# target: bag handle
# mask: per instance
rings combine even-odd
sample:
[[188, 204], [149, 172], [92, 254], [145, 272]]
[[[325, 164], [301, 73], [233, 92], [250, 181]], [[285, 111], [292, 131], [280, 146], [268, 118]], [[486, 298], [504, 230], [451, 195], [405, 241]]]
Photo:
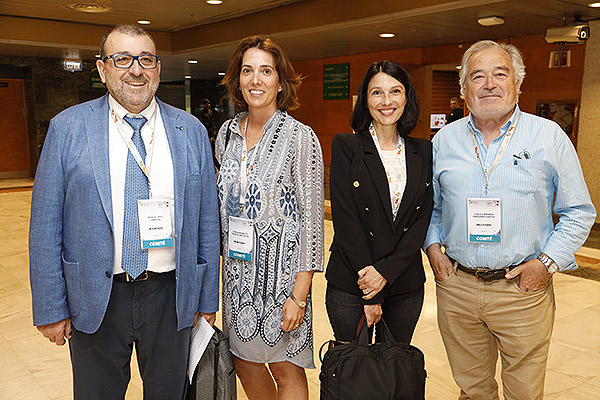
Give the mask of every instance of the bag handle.
[[[354, 341], [359, 344], [364, 345], [369, 345], [369, 338], [368, 329], [366, 321], [366, 316], [367, 315], [363, 314], [359, 322], [356, 335]], [[391, 332], [388, 327], [383, 318], [381, 318], [380, 321], [375, 324], [377, 330], [381, 330], [382, 334], [382, 343], [389, 347], [396, 345], [397, 343]]]

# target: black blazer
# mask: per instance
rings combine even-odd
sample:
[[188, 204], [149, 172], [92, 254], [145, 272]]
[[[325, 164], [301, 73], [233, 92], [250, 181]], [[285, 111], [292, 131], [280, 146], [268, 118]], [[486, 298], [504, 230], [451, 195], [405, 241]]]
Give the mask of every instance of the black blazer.
[[330, 187], [332, 215], [335, 234], [330, 249], [331, 253], [325, 277], [330, 284], [358, 296], [363, 295], [357, 284], [359, 270], [371, 264], [388, 282], [384, 289], [365, 304], [383, 303], [385, 297], [413, 291], [423, 285], [425, 278], [420, 250], [424, 242], [433, 206], [432, 167], [432, 157], [431, 142], [425, 139], [405, 137], [405, 150], [407, 177], [406, 187], [395, 220], [393, 218], [388, 184], [384, 167], [374, 143], [368, 132], [356, 134], [343, 133], [336, 136], [332, 143], [332, 156], [330, 168]]

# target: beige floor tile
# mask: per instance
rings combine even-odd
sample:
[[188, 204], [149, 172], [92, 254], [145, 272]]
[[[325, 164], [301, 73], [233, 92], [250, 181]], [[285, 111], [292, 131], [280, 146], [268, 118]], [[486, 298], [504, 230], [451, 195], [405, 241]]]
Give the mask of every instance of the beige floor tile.
[[0, 387], [0, 398], [9, 400], [51, 400], [50, 398], [35, 379], [30, 379], [26, 380], [19, 379], [3, 382]]
[[[16, 317], [14, 315], [10, 318], [0, 318], [0, 335], [7, 341], [11, 341], [36, 335], [38, 332], [32, 324], [32, 319], [31, 315], [28, 315]], [[22, 311], [22, 314], [27, 314], [26, 310]]]
[[33, 376], [48, 396], [52, 399], [59, 398], [72, 395], [72, 373], [70, 363], [62, 357], [51, 359], [47, 359], [40, 361], [34, 365], [30, 365], [29, 368]]
[[23, 317], [23, 311], [29, 309], [31, 305], [29, 288], [24, 285], [15, 278], [15, 282], [0, 288], [0, 323], [14, 318], [19, 318]]
[[[561, 399], [570, 392], [575, 389], [585, 387], [586, 389], [590, 389], [586, 382], [570, 376], [550, 370], [548, 370], [546, 375], [545, 394], [545, 399], [551, 400], [554, 399]], [[577, 397], [577, 399], [582, 400], [587, 399], [587, 397]], [[598, 392], [595, 398], [598, 399]]]

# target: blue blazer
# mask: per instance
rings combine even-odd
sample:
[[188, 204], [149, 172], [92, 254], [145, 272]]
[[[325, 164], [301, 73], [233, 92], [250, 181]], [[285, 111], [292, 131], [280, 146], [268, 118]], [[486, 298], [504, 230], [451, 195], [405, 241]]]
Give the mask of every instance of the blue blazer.
[[[114, 258], [113, 216], [109, 167], [109, 117], [108, 94], [100, 98], [68, 108], [52, 119], [38, 166], [32, 195], [29, 246], [31, 283], [34, 325], [44, 325], [71, 317], [73, 326], [82, 332], [93, 333], [99, 328], [105, 314], [111, 293]], [[176, 298], [178, 330], [192, 325], [195, 312], [209, 313], [218, 311], [218, 301], [220, 232], [215, 178], [211, 150], [205, 128], [196, 118], [157, 99], [171, 152], [174, 175], [174, 231], [176, 262]]]

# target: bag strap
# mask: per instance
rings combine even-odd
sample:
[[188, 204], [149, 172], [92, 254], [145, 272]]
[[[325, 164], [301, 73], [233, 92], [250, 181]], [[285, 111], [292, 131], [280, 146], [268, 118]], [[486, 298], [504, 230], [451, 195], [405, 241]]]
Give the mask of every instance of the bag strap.
[[381, 318], [379, 322], [376, 323], [376, 329], [381, 330], [383, 339], [383, 343], [388, 347], [396, 346], [397, 342], [388, 327], [383, 318]]
[[[225, 154], [231, 135], [230, 125], [232, 121], [233, 120], [229, 120], [226, 131], [225, 138], [225, 143], [223, 151], [223, 155]], [[217, 159], [215, 154], [213, 152], [213, 161], [214, 165], [218, 171], [220, 169], [221, 165]]]

